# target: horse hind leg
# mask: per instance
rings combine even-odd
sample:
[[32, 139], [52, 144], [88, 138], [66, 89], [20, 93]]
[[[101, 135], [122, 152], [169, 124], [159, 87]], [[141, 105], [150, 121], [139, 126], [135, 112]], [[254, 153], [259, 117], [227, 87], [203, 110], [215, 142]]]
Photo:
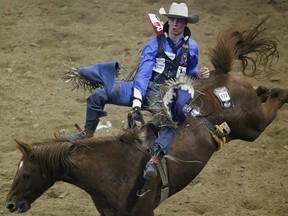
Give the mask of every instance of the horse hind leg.
[[264, 103], [269, 99], [273, 99], [277, 100], [275, 101], [276, 103], [278, 99], [279, 105], [280, 106], [279, 108], [284, 105], [284, 104], [288, 102], [288, 89], [275, 88], [271, 89], [271, 90], [266, 87], [262, 86], [260, 86], [255, 90], [258, 96], [262, 103]]
[[[274, 119], [276, 116], [279, 109], [286, 103], [288, 103], [288, 89], [274, 88], [268, 91], [267, 93], [265, 89], [265, 93], [258, 95], [260, 98], [262, 105], [261, 105], [267, 125], [271, 123]], [[262, 102], [263, 99], [264, 102]]]
[[270, 94], [270, 90], [266, 87], [262, 86], [258, 86], [260, 87], [256, 87], [258, 88], [255, 90], [261, 102], [262, 103], [266, 102]]
[[288, 89], [274, 88], [272, 89], [271, 90], [271, 99], [275, 99], [279, 101], [279, 108], [280, 108], [286, 103], [288, 103]]

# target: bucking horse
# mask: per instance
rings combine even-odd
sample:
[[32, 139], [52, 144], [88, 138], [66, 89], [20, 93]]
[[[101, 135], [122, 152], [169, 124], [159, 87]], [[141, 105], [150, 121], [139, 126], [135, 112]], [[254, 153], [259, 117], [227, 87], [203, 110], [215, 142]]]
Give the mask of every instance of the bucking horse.
[[[125, 130], [117, 135], [105, 136], [70, 142], [53, 139], [37, 143], [29, 144], [16, 140], [17, 145], [23, 155], [19, 163], [17, 172], [7, 197], [6, 208], [11, 212], [25, 212], [29, 210], [33, 202], [38, 198], [57, 181], [62, 181], [75, 185], [88, 193], [93, 201], [98, 212], [103, 216], [153, 216], [155, 208], [160, 205], [162, 201], [185, 188], [201, 171], [214, 153], [230, 141], [237, 139], [252, 142], [263, 133], [265, 129], [275, 118], [279, 109], [288, 101], [288, 89], [274, 88], [270, 89], [263, 86], [255, 88], [247, 81], [247, 76], [254, 77], [261, 74], [269, 69], [273, 61], [278, 58], [277, 43], [273, 38], [264, 36], [266, 18], [259, 23], [244, 30], [230, 29], [219, 34], [215, 47], [210, 50], [210, 59], [214, 69], [209, 80], [190, 82], [195, 92], [193, 99], [183, 107], [185, 121], [181, 125], [176, 127], [177, 134], [169, 154], [165, 156], [161, 167], [162, 173], [152, 180], [144, 180], [143, 175], [143, 170], [150, 156], [143, 144], [147, 142], [156, 135], [147, 126], [145, 132], [140, 128]], [[231, 74], [233, 63], [238, 61], [242, 64], [242, 74]], [[179, 83], [175, 81], [170, 87], [175, 89]]]

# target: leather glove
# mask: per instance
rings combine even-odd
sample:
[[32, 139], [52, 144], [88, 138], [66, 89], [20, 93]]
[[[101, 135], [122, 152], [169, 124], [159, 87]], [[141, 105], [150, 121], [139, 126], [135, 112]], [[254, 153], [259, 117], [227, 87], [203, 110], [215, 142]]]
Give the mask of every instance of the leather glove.
[[200, 80], [201, 79], [209, 78], [210, 74], [210, 70], [206, 67], [202, 67], [198, 73], [197, 76]]
[[135, 107], [133, 107], [130, 111], [128, 115], [128, 122], [130, 126], [134, 127], [136, 125], [131, 122], [133, 121], [137, 122], [135, 123], [140, 122], [141, 124], [145, 124], [145, 122], [143, 116], [141, 112], [141, 108], [137, 106]]

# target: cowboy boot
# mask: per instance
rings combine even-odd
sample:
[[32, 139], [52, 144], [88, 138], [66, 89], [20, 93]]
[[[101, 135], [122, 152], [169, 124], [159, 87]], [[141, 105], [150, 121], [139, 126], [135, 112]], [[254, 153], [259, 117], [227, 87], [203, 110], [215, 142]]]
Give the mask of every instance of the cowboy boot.
[[84, 130], [80, 131], [80, 133], [70, 134], [61, 134], [57, 137], [55, 138], [65, 141], [72, 141], [76, 140], [89, 138], [93, 137], [94, 133], [94, 131], [90, 130], [89, 130], [85, 128]]
[[150, 180], [152, 178], [156, 177], [157, 175], [158, 166], [160, 162], [160, 161], [156, 156], [152, 156], [148, 163], [146, 165], [143, 176], [145, 178], [143, 179]]
[[162, 158], [163, 158], [164, 154], [160, 147], [160, 146], [156, 145], [158, 146], [154, 147], [154, 153], [153, 155], [147, 163], [144, 171], [143, 178], [147, 180], [151, 180], [149, 179], [156, 177], [158, 173], [158, 167]]

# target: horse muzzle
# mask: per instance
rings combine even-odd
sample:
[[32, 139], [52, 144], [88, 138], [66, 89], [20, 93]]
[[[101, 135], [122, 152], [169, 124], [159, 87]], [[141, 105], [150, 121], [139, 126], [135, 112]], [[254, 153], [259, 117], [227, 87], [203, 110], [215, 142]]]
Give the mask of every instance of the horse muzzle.
[[29, 210], [31, 205], [30, 204], [29, 202], [24, 200], [25, 201], [19, 201], [17, 204], [13, 202], [8, 202], [7, 201], [6, 208], [11, 212], [19, 211], [17, 212], [21, 213], [25, 212]]

